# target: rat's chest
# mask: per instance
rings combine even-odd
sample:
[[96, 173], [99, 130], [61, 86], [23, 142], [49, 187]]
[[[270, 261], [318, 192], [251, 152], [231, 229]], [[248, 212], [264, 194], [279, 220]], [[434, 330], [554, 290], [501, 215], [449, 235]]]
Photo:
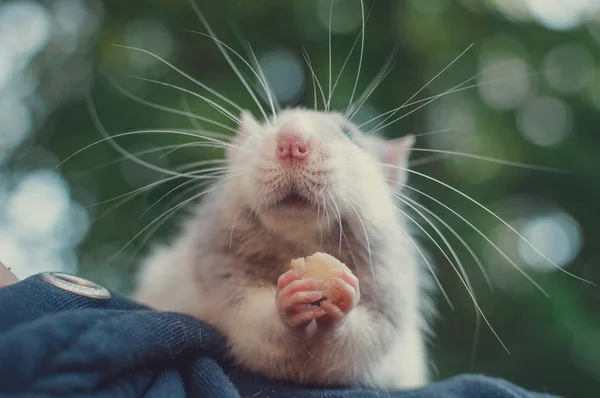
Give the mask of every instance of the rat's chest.
[[345, 264], [357, 276], [361, 274], [359, 268], [368, 267], [367, 263], [363, 264], [364, 257], [350, 247], [340, 249], [339, 242], [316, 241], [287, 241], [275, 238], [271, 238], [266, 245], [263, 238], [257, 241], [251, 240], [242, 245], [233, 244], [229, 254], [232, 260], [232, 266], [236, 268], [238, 272], [243, 272], [247, 278], [259, 282], [275, 285], [282, 274], [289, 270], [291, 260], [310, 256], [317, 252], [322, 252], [332, 255]]

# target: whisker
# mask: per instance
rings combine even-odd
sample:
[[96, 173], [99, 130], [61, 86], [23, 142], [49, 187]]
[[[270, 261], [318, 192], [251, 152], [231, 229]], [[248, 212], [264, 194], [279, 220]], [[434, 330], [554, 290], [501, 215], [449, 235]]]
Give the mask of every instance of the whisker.
[[[246, 40], [240, 31], [235, 24], [230, 22], [229, 24], [230, 28], [234, 33], [240, 44], [244, 47], [249, 58], [252, 58], [255, 70], [257, 70], [262, 77], [263, 81], [266, 86], [265, 95], [270, 95], [274, 105], [275, 111], [273, 115], [276, 121], [277, 113], [281, 108], [278, 98], [274, 95], [272, 91], [268, 81], [261, 68], [257, 58], [254, 50], [250, 44], [249, 40]], [[262, 99], [265, 100], [264, 96], [261, 94]]]
[[[87, 175], [95, 171], [97, 171], [107, 167], [121, 162], [127, 159], [124, 155], [114, 159], [100, 164], [93, 167], [87, 168], [84, 171], [84, 172], [74, 178], [75, 181], [80, 179], [83, 175]], [[179, 146], [179, 144], [172, 144], [170, 145], [166, 145], [144, 150], [142, 151], [132, 152], [132, 154], [137, 156], [144, 155], [152, 153], [159, 152]]]
[[501, 255], [520, 273], [530, 282], [543, 294], [547, 297], [550, 297], [548, 293], [538, 284], [510, 258], [489, 238], [469, 221], [464, 217], [454, 210], [440, 201], [429, 195], [415, 188], [408, 185], [404, 185], [404, 187], [412, 190], [424, 196], [437, 203], [457, 216], [474, 230], [481, 236]]
[[363, 230], [365, 236], [365, 240], [367, 249], [371, 274], [374, 279], [375, 275], [372, 259], [371, 246], [367, 230], [365, 225], [360, 215], [348, 197], [347, 198], [344, 194], [334, 187], [332, 187], [341, 197], [345, 199], [346, 203], [351, 207], [355, 214]]
[[236, 109], [240, 113], [242, 112], [242, 108], [234, 102], [220, 93], [194, 78], [184, 72], [159, 56], [149, 51], [140, 48], [129, 46], [124, 45], [112, 44], [112, 46], [140, 52], [144, 53], [158, 60], [190, 81], [226, 102]]
[[194, 142], [190, 143], [180, 144], [166, 152], [161, 155], [160, 158], [166, 157], [167, 156], [178, 150], [189, 147], [207, 147], [217, 149], [226, 149], [231, 147], [230, 145], [226, 145], [208, 142]]
[[[517, 76], [509, 77], [487, 80], [483, 82], [475, 84], [464, 86], [468, 82], [473, 80], [482, 75], [484, 72], [493, 67], [498, 66], [496, 65], [485, 68], [481, 71], [472, 77], [464, 81], [443, 93], [442, 97], [443, 96], [467, 90], [472, 88], [476, 88], [498, 83], [514, 80], [522, 78], [522, 76]], [[427, 101], [435, 97], [439, 97], [439, 94], [416, 100], [405, 105], [404, 107], [408, 107], [423, 102]], [[534, 72], [524, 75], [530, 77], [537, 76], [542, 74], [542, 72]], [[510, 61], [510, 58], [500, 63], [501, 64]], [[395, 110], [390, 110], [384, 114], [390, 113]], [[381, 115], [377, 117], [378, 119]]]
[[[145, 190], [141, 190], [137, 192], [130, 192], [113, 199], [122, 199], [117, 203], [110, 207], [95, 218], [92, 224], [94, 224], [110, 214], [118, 208], [122, 206], [128, 202], [134, 199], [149, 189], [147, 186]], [[106, 203], [111, 200], [108, 200], [97, 204]], [[95, 205], [91, 205], [90, 207]]]
[[490, 157], [469, 153], [463, 152], [433, 149], [425, 148], [411, 148], [410, 151], [425, 152], [430, 152], [435, 153], [469, 158], [473, 159], [486, 161], [503, 165], [508, 166], [523, 168], [540, 171], [549, 172], [562, 173], [566, 175], [567, 171], [560, 169], [549, 167], [533, 165], [521, 162], [503, 160], [501, 159]]
[[471, 368], [475, 367], [474, 366], [476, 355], [477, 342], [478, 342], [480, 330], [481, 318], [482, 317], [476, 316], [476, 320], [475, 329], [472, 348], [471, 353]]
[[138, 237], [146, 231], [146, 230], [159, 221], [164, 217], [176, 211], [192, 201], [199, 198], [204, 195], [208, 193], [213, 191], [219, 184], [224, 182], [225, 180], [235, 176], [231, 176], [221, 180], [214, 184], [214, 188], [210, 188], [205, 190], [200, 193], [195, 195], [190, 198], [183, 201], [177, 205], [174, 206], [160, 215], [152, 221], [123, 246], [115, 255], [108, 260], [108, 263], [112, 261], [121, 253]]
[[[242, 75], [237, 67], [219, 41], [215, 40], [215, 43], [229, 64], [256, 104], [264, 117], [266, 122], [269, 123], [269, 119], [262, 105], [256, 96], [256, 95]], [[196, 14], [212, 38], [215, 39], [218, 37], [216, 35], [202, 13], [194, 0], [190, 0], [190, 4], [191, 4]]]
[[[159, 203], [169, 195], [177, 190], [182, 187], [191, 183], [194, 183], [203, 178], [198, 177], [200, 178], [191, 179], [183, 182], [170, 190], [162, 196], [147, 208], [139, 217], [140, 219]], [[201, 183], [196, 186], [201, 186], [206, 184], [208, 182], [206, 181], [202, 181]]]
[[352, 101], [354, 101], [354, 95], [356, 94], [356, 90], [358, 86], [358, 82], [360, 78], [360, 74], [362, 66], [365, 49], [365, 4], [363, 0], [360, 0], [360, 13], [362, 25], [361, 34], [360, 32], [361, 37], [360, 50], [360, 55], [358, 63], [358, 69], [356, 73], [356, 79], [354, 82], [354, 86], [352, 89], [352, 93], [348, 102], [348, 107], [352, 105]]
[[125, 193], [90, 205], [87, 205], [86, 208], [91, 208], [103, 205], [123, 198], [132, 195], [137, 196], [136, 193], [140, 193], [145, 191], [153, 187], [173, 180], [182, 177], [176, 176], [171, 176], [148, 184]]
[[176, 170], [179, 171], [196, 168], [200, 166], [203, 166], [211, 164], [218, 164], [227, 163], [228, 161], [224, 159], [209, 159], [211, 160], [206, 160], [195, 162], [193, 162], [177, 167]]
[[573, 274], [557, 265], [551, 260], [537, 249], [534, 245], [515, 229], [495, 213], [471, 197], [457, 189], [443, 182], [425, 174], [398, 166], [381, 163], [383, 166], [395, 168], [421, 176], [437, 183], [459, 194], [478, 206], [497, 219], [506, 226], [536, 252], [549, 263], [562, 272], [580, 281], [596, 286], [595, 283]]
[[238, 208], [235, 214], [230, 231], [229, 250], [230, 252], [232, 247], [233, 241], [233, 235], [236, 222], [240, 212], [246, 204], [247, 203], [244, 199], [243, 201]]
[[[484, 69], [483, 71], [448, 90], [440, 94], [431, 97], [423, 104], [414, 109], [407, 113], [381, 126], [381, 123], [376, 126], [370, 130], [366, 134], [368, 135], [383, 129], [403, 119], [413, 113], [439, 99], [449, 94], [459, 91], [455, 89], [462, 86], [468, 82], [476, 78], [486, 70]], [[492, 82], [491, 80], [490, 82], [474, 85], [474, 87], [481, 86], [487, 84], [491, 84]], [[516, 78], [510, 78], [508, 79], [497, 79], [500, 80], [513, 80]], [[370, 120], [372, 121], [379, 118], [381, 115]], [[420, 102], [424, 102], [422, 101], [415, 101], [415, 103]], [[364, 122], [361, 126], [365, 124]], [[469, 88], [465, 87], [464, 89]]]
[[264, 73], [256, 56], [255, 52], [252, 47], [248, 40], [247, 44], [254, 63], [259, 73], [263, 80], [266, 93], [268, 96], [271, 103], [274, 118], [276, 119], [277, 111], [280, 110], [281, 106], [276, 96], [274, 96], [268, 81]]
[[[462, 244], [464, 246], [475, 261], [479, 268], [490, 290], [493, 291], [493, 286], [489, 277], [489, 276], [479, 258], [462, 237], [439, 216], [437, 214], [418, 202], [405, 195], [397, 194], [414, 205], [422, 209], [432, 216], [449, 230]], [[474, 333], [471, 361], [471, 366], [475, 365], [474, 364], [476, 353], [476, 349], [480, 328], [480, 315], [476, 307], [474, 307], [476, 316], [475, 332]], [[467, 282], [466, 272], [461, 268]]]
[[446, 291], [442, 285], [433, 268], [433, 267], [427, 257], [423, 252], [419, 246], [419, 245], [411, 235], [411, 234], [407, 232], [404, 228], [400, 227], [400, 231], [402, 232], [415, 248], [425, 263], [430, 273], [436, 284], [440, 290], [451, 310], [454, 311], [455, 308]]
[[357, 88], [360, 77], [361, 70], [362, 66], [364, 53], [365, 31], [365, 19], [364, 2], [365, 1], [361, 0], [361, 19], [362, 23], [361, 38], [361, 45], [359, 63], [356, 78], [354, 85], [353, 90], [348, 103], [348, 108], [352, 104]]
[[[356, 38], [339, 72], [333, 85], [328, 103], [329, 104], [332, 98], [339, 81], [352, 54], [362, 35], [359, 33]], [[371, 7], [367, 15], [365, 24], [369, 20], [372, 9], [373, 9], [374, 3], [372, 3]], [[364, 26], [360, 31], [364, 30]]]
[[[404, 106], [408, 103], [427, 87], [448, 69], [456, 62], [473, 47], [474, 43], [472, 43], [461, 53], [456, 57], [444, 68], [409, 98], [402, 106]], [[377, 129], [394, 115], [398, 111], [394, 111], [396, 112], [391, 113], [387, 118], [380, 122], [381, 123], [374, 127]]]
[[[350, 256], [351, 259], [354, 264], [358, 264], [358, 262], [353, 251], [351, 246], [345, 233], [342, 233], [343, 241], [344, 241], [347, 252]], [[362, 279], [361, 274], [360, 267], [356, 267], [356, 271], [357, 275], [356, 275], [359, 279], [360, 280]], [[341, 256], [341, 250], [339, 255]]]
[[332, 95], [332, 22], [333, 4], [334, 0], [330, 0], [329, 20], [328, 31], [328, 57], [329, 65], [328, 94], [328, 98], [327, 103], [324, 110], [329, 111], [330, 107], [330, 103]]
[[[115, 134], [111, 136], [105, 137], [90, 144], [84, 147], [70, 155], [54, 167], [54, 170], [56, 170], [69, 160], [75, 156], [88, 149], [101, 143], [112, 140], [116, 138], [127, 136], [143, 134], [169, 134], [182, 135], [184, 136], [198, 138], [198, 135], [192, 133], [188, 133], [183, 131], [171, 130], [164, 130], [152, 129], [150, 130], [140, 130], [127, 132], [123, 133]], [[175, 175], [186, 177], [191, 177], [187, 174], [175, 173]], [[210, 140], [210, 138], [206, 137], [200, 137], [205, 139]], [[246, 150], [243, 148], [239, 148], [237, 149]], [[124, 156], [129, 159], [128, 155]]]
[[452, 233], [461, 243], [466, 249], [472, 257], [478, 266], [490, 290], [493, 290], [493, 286], [491, 282], [490, 278], [479, 258], [476, 254], [463, 238], [447, 223], [439, 216], [434, 212], [418, 202], [405, 195], [397, 194], [414, 205], [420, 208], [425, 211], [432, 216]]
[[[111, 202], [115, 200], [122, 199], [119, 202], [112, 206], [95, 218], [94, 223], [95, 223], [107, 216], [115, 210], [123, 205], [128, 202], [134, 199], [149, 190], [153, 187], [160, 184], [173, 180], [180, 177], [174, 176], [148, 184], [145, 186], [126, 193], [110, 199], [86, 207], [91, 207]], [[217, 179], [221, 177], [216, 176], [210, 178]], [[208, 177], [203, 179], [209, 179]]]
[[[510, 352], [493, 327], [481, 309], [471, 288], [467, 277], [463, 267], [461, 266], [461, 270], [464, 274], [462, 275], [444, 251], [428, 232], [415, 220], [397, 207], [395, 208], [410, 220], [428, 236], [443, 254], [449, 262], [470, 296], [474, 305], [477, 309], [479, 313], [486, 323], [489, 328], [505, 350], [510, 356]], [[427, 217], [423, 215], [420, 211], [416, 210], [416, 207], [409, 206], [412, 208], [426, 220], [442, 238], [445, 241], [453, 255], [456, 256], [449, 243], [448, 244], [440, 230], [435, 227], [433, 223], [429, 221]], [[456, 258], [458, 263], [460, 264], [457, 256]]]
[[[399, 195], [393, 194], [394, 196], [414, 211], [428, 223], [440, 237], [459, 266], [461, 272], [465, 279], [467, 285], [467, 289], [472, 289], [469, 279], [464, 268], [452, 246], [443, 233], [434, 225], [432, 221], [421, 212], [414, 206]], [[427, 237], [431, 240], [454, 269], [458, 275], [459, 272], [454, 263], [435, 239], [413, 218], [396, 206], [394, 206], [395, 209], [407, 218], [420, 229], [425, 233]]]
[[[154, 235], [158, 229], [174, 216], [175, 212], [174, 212], [169, 215], [165, 217], [152, 227], [149, 230], [146, 235], [139, 243], [137, 249], [131, 253], [132, 262], [139, 253], [144, 246]], [[201, 184], [195, 185], [179, 193], [174, 199], [174, 201], [178, 201], [190, 192], [198, 188], [198, 185], [202, 186], [202, 182]]]
[[[164, 183], [169, 182], [182, 177], [178, 176], [172, 176], [164, 179], [158, 180], [141, 187], [108, 199], [86, 206], [86, 208], [91, 208], [95, 207], [115, 201], [126, 197], [133, 196], [129, 199], [132, 199], [154, 187]], [[198, 175], [190, 180], [187, 181], [195, 181], [201, 179], [210, 179], [219, 178], [219, 175], [214, 173], [207, 175]], [[111, 211], [118, 207], [127, 201], [124, 201], [111, 208]], [[198, 171], [200, 172], [195, 172], [196, 174], [204, 171], [205, 170]], [[98, 217], [102, 218], [103, 216]]]
[[256, 204], [257, 199], [256, 198], [260, 198], [265, 189], [266, 189], [265, 186], [262, 186], [259, 191], [254, 200], [251, 205], [249, 215], [250, 217], [250, 214], [254, 214], [256, 217], [256, 213], [254, 210], [254, 208], [257, 203]]
[[[214, 173], [210, 173], [207, 175], [202, 175], [192, 179], [183, 182], [170, 190], [162, 196], [145, 210], [140, 216], [140, 219], [151, 210], [155, 206], [165, 198], [175, 191], [184, 186], [195, 182], [199, 180], [207, 180], [223, 177], [223, 170], [220, 170]], [[206, 181], [205, 181], [199, 185], [206, 184]]]
[[[348, 120], [352, 120], [364, 105], [370, 97], [387, 77], [392, 71], [396, 64], [395, 62], [392, 62], [395, 56], [395, 48], [382, 67], [378, 72], [374, 78], [367, 87], [362, 94], [348, 109], [346, 113]], [[353, 110], [357, 103], [359, 105]]]
[[559, 169], [549, 167], [532, 165], [520, 162], [510, 161], [484, 156], [462, 152], [442, 150], [433, 149], [425, 148], [411, 148], [411, 151], [416, 151], [431, 152], [464, 157], [496, 163], [504, 165], [517, 167], [524, 168], [541, 171], [561, 173], [566, 173], [566, 171]]
[[[276, 115], [275, 105], [270, 91], [267, 85], [267, 81], [262, 72], [254, 54], [254, 52], [248, 43], [249, 48], [256, 62], [257, 71], [249, 63], [236, 51], [233, 48], [214, 36], [202, 32], [191, 30], [184, 30], [187, 32], [196, 34], [204, 36], [209, 38], [227, 49], [231, 52], [245, 64], [250, 70], [257, 79], [259, 83], [265, 92], [267, 99], [272, 111], [273, 115]], [[259, 71], [260, 75], [256, 72]]]
[[[138, 164], [146, 167], [152, 170], [167, 174], [181, 176], [185, 176], [184, 174], [178, 173], [155, 165], [138, 158], [130, 152], [126, 150], [115, 141], [113, 136], [112, 138], [105, 129], [101, 121], [91, 98], [89, 94], [86, 97], [86, 104], [90, 113], [93, 123], [99, 131], [100, 133], [110, 145], [122, 155], [127, 157], [130, 160]], [[58, 167], [62, 162], [55, 166]]]
[[[470, 89], [497, 83], [514, 80], [522, 77], [521, 76], [489, 80], [483, 83], [479, 83], [463, 87], [464, 85], [480, 76], [491, 67], [487, 67], [478, 73], [440, 94], [438, 94], [408, 103], [394, 109], [385, 112], [358, 126], [360, 128], [374, 121], [392, 113], [394, 113], [398, 110], [421, 103], [426, 102], [424, 105], [414, 110], [415, 111], [432, 102], [447, 95]], [[380, 130], [394, 123], [404, 117], [404, 115], [380, 128], [375, 127], [372, 131]], [[533, 76], [538, 75], [541, 73], [531, 73], [526, 76]], [[510, 61], [507, 60], [501, 63]]]
[[[200, 124], [196, 118], [188, 116], [190, 115], [194, 115], [194, 114], [189, 103], [189, 101], [186, 95], [182, 95], [181, 98], [182, 106], [187, 114], [189, 122], [191, 123], [192, 127], [198, 130], [204, 130], [204, 127]], [[227, 137], [230, 139], [229, 135]], [[223, 134], [223, 136], [227, 136], [225, 135]]]
[[[113, 87], [123, 95], [139, 103], [155, 109], [162, 110], [174, 114], [185, 116], [192, 120], [201, 120], [229, 131], [233, 133], [237, 133], [236, 129], [211, 119], [200, 116], [190, 111], [183, 111], [151, 102], [140, 97], [127, 90], [112, 80], [113, 79], [106, 78]], [[210, 132], [211, 135], [216, 138], [227, 139], [232, 139], [229, 135]], [[204, 130], [201, 127], [200, 130]]]
[[342, 256], [341, 255], [341, 251], [342, 241], [343, 231], [341, 215], [339, 208], [333, 196], [329, 190], [328, 188], [324, 188], [330, 197], [333, 205], [335, 209], [336, 213], [334, 213], [338, 222], [339, 228], [339, 245], [338, 247], [339, 251], [338, 255]]
[[426, 156], [418, 159], [410, 160], [408, 164], [409, 168], [413, 168], [427, 164], [428, 164], [447, 158], [447, 155], [439, 154], [434, 154], [436, 155]]
[[303, 50], [302, 54], [314, 80], [316, 83], [321, 95], [324, 107], [326, 108], [327, 104], [326, 98], [321, 84], [320, 83], [318, 78], [315, 73], [308, 53], [304, 47]]
[[[330, 228], [330, 223], [329, 212], [327, 204], [328, 204], [324, 194], [324, 191], [326, 187], [325, 187], [320, 191], [320, 195], [322, 199], [323, 213], [323, 217], [325, 220], [326, 225], [327, 227], [328, 232]], [[322, 226], [320, 226], [320, 246], [322, 249], [323, 243], [323, 235]], [[321, 204], [319, 203], [318, 211], [320, 216], [321, 211], [320, 208], [321, 208]]]
[[[446, 132], [456, 131], [459, 129], [454, 127], [449, 127], [451, 128], [446, 128], [437, 130], [414, 134], [413, 135], [415, 138], [420, 137], [426, 136], [443, 133]], [[396, 139], [390, 140], [390, 142], [392, 142], [404, 139], [404, 137]]]
[[206, 102], [237, 125], [240, 123], [240, 119], [233, 113], [209, 98], [195, 92], [176, 85], [154, 79], [146, 78], [134, 75], [126, 74], [130, 77], [139, 80], [153, 83], [176, 89], [177, 90], [194, 96], [201, 99]]

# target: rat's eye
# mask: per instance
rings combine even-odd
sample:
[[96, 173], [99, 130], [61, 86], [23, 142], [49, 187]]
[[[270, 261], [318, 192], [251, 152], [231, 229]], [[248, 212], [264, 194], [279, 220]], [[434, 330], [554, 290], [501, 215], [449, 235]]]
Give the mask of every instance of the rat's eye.
[[342, 126], [341, 129], [344, 135], [350, 139], [352, 139], [352, 133], [350, 129], [344, 126]]

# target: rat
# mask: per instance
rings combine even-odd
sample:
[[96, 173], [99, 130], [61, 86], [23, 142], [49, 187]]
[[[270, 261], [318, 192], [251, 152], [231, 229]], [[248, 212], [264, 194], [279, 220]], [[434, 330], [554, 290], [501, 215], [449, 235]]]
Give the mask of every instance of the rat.
[[[242, 111], [235, 136], [225, 152], [229, 167], [226, 175], [191, 212], [172, 242], [154, 247], [141, 266], [133, 298], [154, 309], [188, 314], [213, 326], [227, 337], [230, 355], [240, 368], [272, 378], [304, 384], [327, 386], [357, 386], [381, 389], [407, 389], [421, 387], [429, 381], [427, 342], [433, 311], [430, 276], [417, 255], [416, 248], [391, 192], [406, 183], [408, 160], [415, 136], [391, 140], [362, 132], [340, 113], [292, 108], [283, 110], [261, 122], [246, 111]], [[318, 251], [328, 253], [345, 263], [351, 272], [337, 271], [330, 286], [341, 299], [338, 303], [328, 302], [315, 279], [303, 279], [298, 270], [290, 269], [291, 259], [309, 256]]]

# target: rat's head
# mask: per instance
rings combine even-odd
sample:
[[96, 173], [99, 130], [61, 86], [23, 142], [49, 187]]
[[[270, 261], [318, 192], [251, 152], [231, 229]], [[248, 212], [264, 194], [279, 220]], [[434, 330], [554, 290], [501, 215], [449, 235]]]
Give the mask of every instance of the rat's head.
[[372, 135], [364, 134], [341, 114], [299, 109], [282, 110], [275, 118], [261, 124], [246, 112], [242, 113], [237, 135], [232, 143], [234, 147], [227, 151], [231, 169], [228, 185], [234, 187], [241, 206], [249, 209], [270, 227], [284, 229], [304, 227], [315, 228], [358, 214], [363, 218], [369, 218], [371, 212], [390, 210], [392, 201], [390, 190], [397, 190], [406, 180], [405, 168], [414, 137], [410, 136], [399, 140], [387, 141]]

